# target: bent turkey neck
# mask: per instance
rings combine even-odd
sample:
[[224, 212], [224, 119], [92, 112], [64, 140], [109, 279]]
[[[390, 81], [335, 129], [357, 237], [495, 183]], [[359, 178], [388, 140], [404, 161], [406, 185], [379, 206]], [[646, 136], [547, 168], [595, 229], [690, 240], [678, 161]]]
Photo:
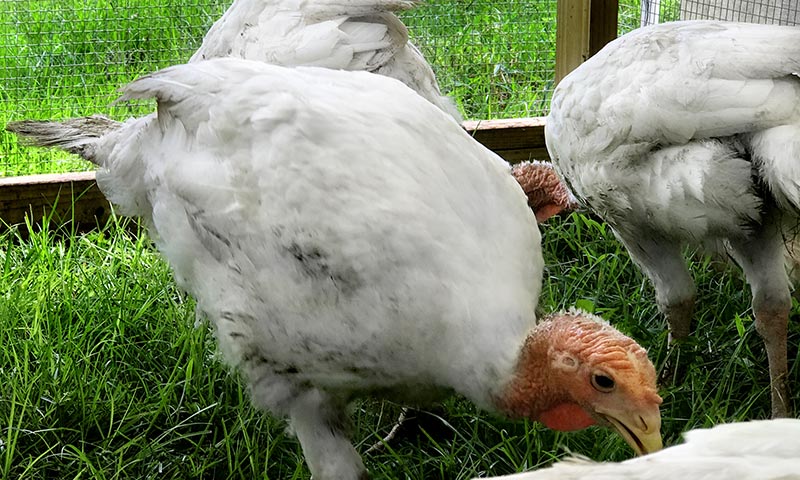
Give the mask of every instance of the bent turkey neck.
[[549, 428], [562, 431], [578, 430], [596, 424], [595, 420], [580, 406], [571, 399], [565, 387], [558, 384], [559, 375], [552, 366], [552, 352], [565, 349], [566, 345], [565, 339], [571, 334], [569, 322], [545, 322], [540, 324], [529, 333], [522, 347], [514, 376], [496, 403], [500, 411], [512, 418], [526, 418], [540, 421]]

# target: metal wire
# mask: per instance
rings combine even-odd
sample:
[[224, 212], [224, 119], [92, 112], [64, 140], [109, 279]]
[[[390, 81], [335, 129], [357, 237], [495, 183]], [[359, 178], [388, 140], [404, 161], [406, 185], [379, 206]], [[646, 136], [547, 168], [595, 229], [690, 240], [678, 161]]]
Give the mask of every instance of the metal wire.
[[[233, 0], [0, 0], [0, 126], [11, 120], [61, 118], [100, 113], [120, 118], [151, 112], [153, 107], [150, 103], [111, 106], [118, 88], [138, 76], [173, 64], [185, 62], [198, 46], [210, 25], [220, 16]], [[521, 2], [493, 2], [489, 0], [429, 0], [421, 7], [401, 15], [408, 26], [413, 42], [419, 46], [435, 69], [442, 89], [454, 97], [467, 118], [495, 118], [546, 115], [554, 78], [556, 0], [529, 0]], [[62, 154], [20, 147], [13, 136], [4, 132], [0, 136], [0, 176], [81, 169], [87, 168], [84, 163]]]
[[[144, 103], [111, 107], [118, 88], [138, 76], [173, 64], [185, 62], [198, 46], [206, 30], [224, 11], [231, 0], [0, 0], [0, 128], [11, 120], [61, 118], [100, 113], [120, 118], [152, 112], [152, 104]], [[62, 153], [21, 147], [14, 136], [2, 131], [0, 135], [0, 176], [82, 170], [89, 168], [86, 163]]]
[[[153, 105], [148, 103], [111, 106], [118, 87], [143, 74], [187, 60], [213, 22], [220, 16], [233, 0], [0, 0], [0, 124], [24, 118], [60, 118], [100, 113], [119, 118], [151, 112]], [[553, 85], [555, 58], [556, 0], [533, 0], [505, 2], [486, 0], [428, 0], [423, 6], [401, 15], [413, 39], [434, 67], [443, 91], [455, 98], [466, 118], [502, 118], [546, 115]], [[800, 24], [800, 9], [797, 0], [626, 0], [620, 1], [619, 33], [626, 33], [644, 22], [702, 18], [788, 24]], [[63, 154], [19, 147], [14, 137], [2, 131], [0, 135], [0, 176], [85, 169], [87, 165]]]
[[437, 1], [433, 0], [403, 15], [404, 22], [408, 25], [413, 41], [418, 44], [436, 71], [441, 87], [455, 98], [468, 118], [504, 118], [542, 115], [547, 113], [550, 92], [553, 86], [555, 59], [556, 0], [532, 0], [516, 2], [493, 2], [489, 0], [461, 1]]
[[636, 28], [644, 26], [678, 20], [681, 1], [686, 0], [621, 0], [619, 4], [618, 29], [618, 33], [621, 35], [629, 32]]
[[797, 0], [683, 0], [681, 4], [681, 19], [687, 20], [692, 19], [712, 19], [754, 23], [788, 25], [800, 25], [800, 7]]

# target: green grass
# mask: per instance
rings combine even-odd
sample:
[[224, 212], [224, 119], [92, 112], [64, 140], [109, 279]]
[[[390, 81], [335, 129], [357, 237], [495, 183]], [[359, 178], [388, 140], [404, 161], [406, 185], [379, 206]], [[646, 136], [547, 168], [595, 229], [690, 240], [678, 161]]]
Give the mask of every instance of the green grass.
[[[228, 5], [227, 0], [38, 0], [0, 0], [0, 126], [11, 120], [64, 118], [102, 112], [117, 118], [125, 118], [150, 112], [153, 106], [147, 103], [111, 107], [111, 103], [116, 97], [116, 89], [139, 76], [176, 63], [184, 62], [199, 45], [206, 30], [221, 14]], [[0, 176], [84, 170], [88, 168], [86, 163], [57, 152], [20, 148], [12, 135], [2, 131], [0, 135]]]
[[[222, 13], [232, 0], [0, 0], [0, 125], [19, 119], [54, 119], [101, 113], [120, 119], [151, 112], [152, 103], [111, 105], [117, 89], [140, 75], [187, 60], [199, 44], [206, 30]], [[554, 78], [555, 60], [556, 0], [535, 0], [499, 3], [486, 1], [430, 0], [420, 8], [401, 14], [414, 42], [419, 45], [435, 69], [442, 89], [453, 97], [467, 118], [481, 119], [541, 116], [547, 113]], [[0, 130], [0, 176], [87, 170], [88, 164], [59, 152], [20, 148], [14, 136]], [[626, 32], [638, 26], [638, 0], [620, 2], [620, 32]], [[675, 18], [676, 0], [662, 1], [663, 19]]]
[[[220, 16], [231, 0], [24, 0], [0, 0], [0, 126], [12, 120], [64, 118], [101, 112], [119, 119], [152, 111], [152, 104], [110, 106], [118, 87], [145, 73], [188, 60], [212, 22]], [[486, 1], [430, 0], [424, 7], [402, 14], [415, 43], [419, 45], [435, 68], [443, 90], [455, 98], [466, 117], [479, 119], [536, 116], [546, 113], [553, 82], [555, 47], [555, 0], [536, 0], [498, 4]], [[85, 170], [88, 166], [72, 157], [56, 152], [20, 148], [14, 136], [0, 131], [0, 176]]]
[[[195, 325], [192, 300], [176, 289], [167, 266], [133, 223], [113, 221], [102, 230], [89, 234], [35, 232], [24, 238], [25, 227], [0, 236], [0, 345], [0, 474], [0, 478], [48, 479], [199, 478], [206, 479], [309, 478], [298, 444], [285, 431], [285, 424], [251, 407], [241, 380], [220, 364], [209, 328]], [[383, 451], [365, 456], [374, 478], [433, 479], [462, 479], [481, 474], [505, 474], [546, 464], [569, 450], [600, 460], [622, 460], [631, 454], [627, 446], [610, 431], [594, 428], [571, 434], [558, 434], [528, 422], [509, 422], [481, 412], [461, 398], [451, 398], [444, 406], [413, 414], [416, 419]], [[769, 416], [768, 378], [765, 355], [749, 311], [749, 289], [738, 271], [701, 260], [692, 267], [700, 286], [697, 322], [686, 363], [688, 376], [680, 385], [663, 389], [663, 430], [667, 444], [675, 442], [681, 430], [726, 421]], [[606, 227], [578, 213], [543, 226], [546, 273], [541, 305], [546, 311], [575, 304], [598, 312], [649, 348], [652, 360], [660, 366], [666, 355], [666, 328], [654, 305], [652, 290]], [[355, 439], [361, 452], [387, 432], [399, 411], [398, 405], [366, 400], [354, 406]], [[798, 403], [800, 326], [795, 313], [790, 336], [791, 384]]]
[[[241, 380], [220, 363], [207, 326], [195, 327], [193, 302], [175, 287], [168, 268], [135, 224], [115, 220], [97, 232], [78, 236], [64, 227], [58, 235], [22, 228], [0, 236], [0, 383], [0, 479], [197, 479], [309, 478], [298, 444], [285, 431], [285, 424], [251, 407]], [[71, 1], [0, 0], [0, 122], [23, 118], [54, 118], [104, 112], [120, 118], [149, 111], [150, 105], [107, 107], [117, 87], [138, 75], [186, 59], [208, 27], [228, 2], [208, 0]], [[540, 115], [551, 87], [555, 1], [494, 3], [434, 0], [422, 10], [402, 16], [435, 68], [445, 90], [453, 94], [469, 118]], [[691, 269], [700, 286], [695, 331], [682, 360], [688, 375], [680, 385], [662, 390], [665, 441], [673, 444], [684, 429], [733, 420], [767, 417], [770, 408], [765, 352], [753, 325], [749, 289], [738, 270], [701, 259]], [[364, 459], [376, 478], [462, 479], [481, 474], [503, 474], [547, 464], [568, 449], [600, 460], [621, 460], [631, 454], [621, 439], [605, 430], [593, 429], [572, 434], [558, 434], [531, 423], [505, 421], [478, 411], [464, 399], [452, 398], [441, 407], [413, 414], [416, 418], [387, 448]], [[601, 314], [649, 348], [652, 359], [660, 366], [667, 356], [665, 324], [654, 305], [652, 288], [605, 226], [577, 213], [543, 225], [546, 272], [541, 306], [547, 311], [575, 304]], [[5, 132], [0, 137], [0, 175], [76, 170], [87, 166], [71, 156], [20, 147]], [[360, 452], [388, 432], [400, 409], [397, 405], [367, 400], [356, 404], [353, 413]], [[795, 307], [790, 334], [790, 383], [798, 403], [800, 325]], [[628, 31], [638, 24], [638, 2], [632, 0], [621, 7], [620, 31]], [[674, 15], [674, 2], [662, 2], [662, 16]]]
[[442, 89], [455, 99], [466, 117], [480, 119], [538, 116], [546, 114], [553, 85], [555, 60], [556, 0], [534, 0], [523, 2], [506, 2], [502, 4], [485, 1], [458, 2], [454, 1], [430, 1], [426, 6], [401, 15], [414, 39], [434, 67]]

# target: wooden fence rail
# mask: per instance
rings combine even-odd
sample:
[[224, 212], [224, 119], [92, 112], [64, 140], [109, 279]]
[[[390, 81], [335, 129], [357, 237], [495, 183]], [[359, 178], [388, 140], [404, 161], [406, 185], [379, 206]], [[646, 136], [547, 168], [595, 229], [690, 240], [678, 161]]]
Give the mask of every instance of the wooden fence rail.
[[[51, 218], [50, 226], [69, 223], [77, 230], [86, 230], [105, 223], [110, 212], [110, 207], [96, 185], [93, 172], [0, 178], [0, 230], [28, 221], [37, 225], [45, 218]], [[609, 41], [615, 38], [617, 29], [618, 0], [558, 0], [556, 52], [556, 81], [597, 51]], [[530, 159], [548, 159], [544, 139], [544, 118], [523, 118], [519, 119], [464, 122], [464, 128], [480, 142], [512, 163]]]
[[[49, 226], [70, 225], [78, 231], [86, 231], [105, 224], [111, 211], [110, 206], [96, 185], [94, 172], [37, 175], [0, 178], [0, 231], [27, 221], [39, 226], [46, 217], [50, 219]], [[530, 159], [548, 159], [544, 141], [544, 118], [528, 118], [524, 119], [478, 121], [465, 122], [463, 127], [484, 145], [512, 163]]]

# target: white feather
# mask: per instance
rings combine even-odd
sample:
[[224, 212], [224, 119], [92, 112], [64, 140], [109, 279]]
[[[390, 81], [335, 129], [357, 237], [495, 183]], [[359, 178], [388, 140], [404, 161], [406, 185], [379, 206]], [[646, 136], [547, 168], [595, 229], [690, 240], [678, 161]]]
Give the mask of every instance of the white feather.
[[564, 78], [555, 90], [546, 126], [546, 144], [555, 166], [579, 198], [610, 224], [633, 258], [654, 283], [657, 300], [675, 336], [688, 336], [696, 289], [680, 252], [685, 245], [725, 246], [743, 269], [752, 288], [757, 331], [764, 337], [771, 368], [773, 415], [786, 415], [786, 324], [791, 304], [789, 282], [784, 269], [784, 239], [795, 237], [800, 211], [800, 77], [800, 27], [790, 27], [705, 21], [672, 22], [640, 29], [616, 39]]
[[487, 480], [670, 480], [678, 478], [698, 480], [800, 480], [800, 419], [779, 419], [725, 424], [706, 429], [695, 429], [684, 434], [685, 442], [648, 455], [617, 463], [597, 463], [581, 459], [567, 459], [548, 468], [518, 474], [492, 478]]
[[[213, 318], [236, 317], [236, 322], [217, 322], [221, 347], [235, 365], [254, 348], [275, 362], [298, 367], [308, 379], [348, 391], [380, 385], [414, 384], [457, 385], [480, 404], [488, 405], [498, 374], [511, 371], [525, 331], [530, 328], [540, 285], [542, 264], [538, 231], [523, 195], [501, 159], [470, 138], [453, 119], [427, 105], [399, 82], [379, 76], [313, 68], [287, 69], [243, 61], [221, 59], [168, 69], [136, 81], [124, 90], [126, 97], [152, 95], [160, 100], [158, 122], [135, 123], [125, 129], [131, 144], [115, 135], [115, 145], [97, 179], [102, 190], [109, 191], [126, 212], [150, 218], [159, 246], [185, 287], [199, 299], [199, 306]], [[343, 374], [342, 365], [353, 365], [370, 374]], [[148, 197], [153, 213], [138, 208], [141, 195]], [[235, 341], [233, 333], [246, 335], [250, 342]]]
[[419, 50], [409, 42], [407, 29], [394, 13], [417, 5], [420, 0], [235, 0], [223, 16], [211, 27], [198, 51], [192, 57], [190, 62], [219, 57], [234, 57], [287, 66], [316, 66], [334, 69], [370, 71], [400, 80], [435, 105], [460, 121], [460, 115], [452, 100], [442, 95], [432, 70]]
[[754, 139], [743, 146], [761, 160], [766, 177], [776, 194], [793, 202], [800, 200], [800, 191], [795, 181], [799, 148], [796, 131], [800, 122], [800, 81], [791, 74], [800, 69], [800, 28], [697, 21], [666, 24], [641, 29], [619, 38], [566, 77], [556, 89], [546, 126], [548, 147], [558, 170], [567, 178], [575, 192], [617, 228], [625, 228], [632, 223], [661, 222], [683, 230], [665, 229], [668, 233], [685, 240], [697, 241], [713, 235], [726, 236], [759, 216], [760, 203], [751, 175], [740, 166], [742, 153], [729, 143], [714, 140], [719, 137], [753, 134]]
[[475, 141], [452, 118], [396, 80], [364, 72], [350, 72], [311, 67], [287, 68], [236, 59], [216, 59], [166, 69], [125, 86], [123, 98], [157, 98], [158, 116], [130, 121], [94, 145], [102, 160], [97, 179], [100, 189], [129, 215], [142, 215], [179, 283], [197, 299], [198, 309], [213, 321], [219, 346], [228, 362], [239, 368], [247, 379], [255, 405], [291, 417], [313, 474], [322, 479], [355, 478], [364, 466], [339, 426], [331, 429], [330, 422], [344, 422], [341, 407], [356, 395], [389, 390], [400, 400], [425, 401], [456, 391], [488, 409], [511, 378], [527, 332], [533, 327], [543, 267], [538, 228], [524, 196], [504, 161]]

